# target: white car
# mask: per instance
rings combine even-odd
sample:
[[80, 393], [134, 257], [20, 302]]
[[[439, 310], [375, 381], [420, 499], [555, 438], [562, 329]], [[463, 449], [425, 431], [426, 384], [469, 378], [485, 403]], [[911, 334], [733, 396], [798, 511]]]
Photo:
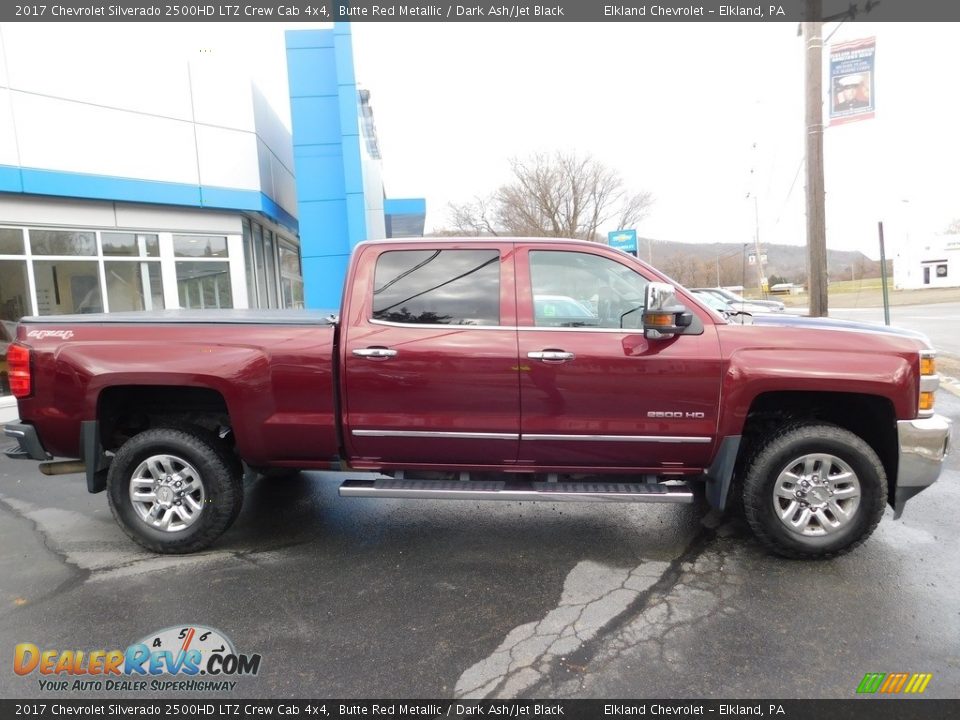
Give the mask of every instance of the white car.
[[718, 297], [738, 311], [754, 313], [755, 312], [781, 312], [785, 311], [785, 307], [784, 302], [768, 300], [748, 300], [737, 294], [722, 288], [696, 288], [695, 291], [713, 294]]

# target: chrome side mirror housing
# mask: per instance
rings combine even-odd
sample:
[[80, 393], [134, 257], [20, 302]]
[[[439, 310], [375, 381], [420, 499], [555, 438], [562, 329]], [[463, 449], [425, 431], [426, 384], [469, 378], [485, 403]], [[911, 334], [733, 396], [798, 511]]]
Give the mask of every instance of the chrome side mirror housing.
[[643, 330], [646, 338], [655, 340], [672, 338], [691, 325], [693, 318], [692, 314], [677, 300], [675, 287], [668, 283], [650, 282], [645, 289], [645, 308], [643, 314]]

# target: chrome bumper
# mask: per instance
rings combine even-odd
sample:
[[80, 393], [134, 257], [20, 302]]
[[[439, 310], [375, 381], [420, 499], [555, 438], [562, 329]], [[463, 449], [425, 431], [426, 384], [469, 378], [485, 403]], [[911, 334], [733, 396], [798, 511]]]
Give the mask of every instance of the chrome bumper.
[[899, 456], [896, 491], [894, 499], [895, 517], [899, 517], [907, 500], [935, 482], [940, 474], [943, 462], [950, 449], [951, 437], [951, 420], [939, 415], [928, 418], [898, 421]]

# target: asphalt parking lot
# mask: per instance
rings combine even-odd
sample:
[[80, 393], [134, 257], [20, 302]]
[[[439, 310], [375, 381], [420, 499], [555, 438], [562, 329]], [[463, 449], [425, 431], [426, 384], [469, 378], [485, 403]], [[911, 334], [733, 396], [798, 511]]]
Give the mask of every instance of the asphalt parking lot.
[[[104, 496], [86, 494], [81, 476], [43, 477], [32, 464], [0, 459], [0, 697], [41, 696], [36, 674], [20, 678], [11, 671], [14, 645], [23, 641], [58, 649], [119, 649], [161, 628], [196, 623], [222, 630], [241, 652], [262, 654], [260, 674], [240, 679], [232, 697], [825, 697], [850, 698], [865, 672], [933, 672], [926, 697], [955, 697], [960, 683], [960, 537], [956, 509], [960, 504], [960, 461], [954, 454], [938, 484], [911, 501], [903, 518], [894, 522], [890, 510], [870, 542], [849, 556], [826, 562], [785, 561], [765, 554], [738, 522], [711, 516], [701, 506], [436, 502], [340, 499], [332, 474], [303, 473], [291, 480], [262, 480], [250, 486], [241, 518], [212, 551], [185, 557], [153, 556], [129, 542], [111, 518]], [[941, 390], [938, 411], [960, 421], [960, 399]]]

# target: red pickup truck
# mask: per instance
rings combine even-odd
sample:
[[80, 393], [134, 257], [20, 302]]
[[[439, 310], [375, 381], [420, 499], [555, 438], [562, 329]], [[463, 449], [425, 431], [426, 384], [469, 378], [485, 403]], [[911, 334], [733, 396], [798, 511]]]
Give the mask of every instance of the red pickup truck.
[[597, 243], [495, 238], [364, 242], [353, 251], [340, 313], [228, 311], [25, 317], [8, 352], [9, 378], [23, 419], [4, 430], [19, 443], [6, 454], [41, 461], [45, 474], [84, 472], [89, 492], [106, 491], [112, 512], [131, 539], [156, 552], [183, 553], [207, 547], [232, 524], [241, 507], [245, 469], [271, 473], [309, 469], [379, 472], [342, 480], [340, 495], [366, 497], [690, 503], [700, 487], [713, 507], [740, 506], [757, 537], [775, 553], [793, 557], [825, 557], [848, 551], [868, 537], [889, 502], [898, 517], [906, 501], [936, 480], [948, 448], [951, 425], [932, 410], [938, 382], [933, 349], [919, 333], [817, 319], [772, 316], [734, 323], [635, 258]]

